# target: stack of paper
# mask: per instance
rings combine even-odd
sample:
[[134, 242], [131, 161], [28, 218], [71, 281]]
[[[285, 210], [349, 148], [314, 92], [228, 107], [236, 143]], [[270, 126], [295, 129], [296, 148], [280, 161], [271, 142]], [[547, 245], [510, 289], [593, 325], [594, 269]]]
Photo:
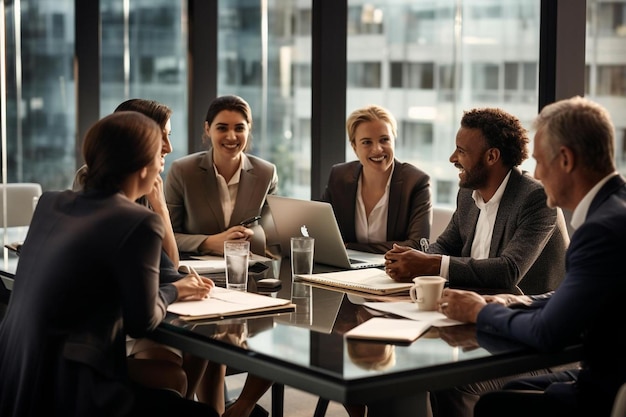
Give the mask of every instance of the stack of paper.
[[168, 307], [168, 311], [179, 315], [181, 319], [186, 320], [211, 319], [220, 319], [228, 317], [243, 316], [268, 313], [291, 312], [295, 311], [295, 305], [289, 300], [270, 297], [253, 293], [230, 290], [219, 287], [214, 287], [211, 291], [209, 298], [198, 301], [187, 301], [171, 303]]

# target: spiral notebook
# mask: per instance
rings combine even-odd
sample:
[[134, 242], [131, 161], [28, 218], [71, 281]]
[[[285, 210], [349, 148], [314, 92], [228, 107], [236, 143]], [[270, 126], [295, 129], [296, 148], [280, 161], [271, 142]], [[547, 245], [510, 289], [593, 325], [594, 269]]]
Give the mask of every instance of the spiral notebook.
[[370, 268], [366, 269], [349, 270], [336, 272], [311, 274], [309, 275], [297, 275], [296, 277], [303, 280], [325, 285], [380, 295], [390, 294], [408, 291], [413, 284], [411, 283], [400, 283], [393, 280], [382, 270], [377, 268]]

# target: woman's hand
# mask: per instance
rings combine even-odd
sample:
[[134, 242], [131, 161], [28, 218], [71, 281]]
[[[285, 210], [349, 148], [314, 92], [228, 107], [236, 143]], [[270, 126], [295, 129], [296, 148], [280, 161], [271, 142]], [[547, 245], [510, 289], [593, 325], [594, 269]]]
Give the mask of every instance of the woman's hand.
[[254, 230], [241, 225], [236, 225], [218, 234], [208, 236], [199, 248], [200, 253], [209, 253], [219, 255], [223, 255], [223, 250], [224, 242], [228, 240], [250, 240], [254, 234]]
[[199, 276], [195, 270], [172, 284], [178, 289], [178, 296], [177, 301], [182, 301], [201, 300], [207, 298], [210, 292], [215, 285], [211, 279]]

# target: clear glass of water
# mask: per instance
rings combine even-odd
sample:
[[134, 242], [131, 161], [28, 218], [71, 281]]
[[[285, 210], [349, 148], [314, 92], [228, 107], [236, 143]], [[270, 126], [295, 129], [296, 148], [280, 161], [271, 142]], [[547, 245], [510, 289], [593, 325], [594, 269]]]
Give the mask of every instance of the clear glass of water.
[[301, 274], [312, 274], [313, 269], [314, 249], [314, 238], [310, 237], [299, 236], [299, 237], [291, 237], [291, 257], [292, 277]]
[[250, 245], [250, 241], [239, 240], [234, 241], [224, 241], [224, 255], [226, 266], [226, 285], [227, 289], [247, 292], [248, 270]]

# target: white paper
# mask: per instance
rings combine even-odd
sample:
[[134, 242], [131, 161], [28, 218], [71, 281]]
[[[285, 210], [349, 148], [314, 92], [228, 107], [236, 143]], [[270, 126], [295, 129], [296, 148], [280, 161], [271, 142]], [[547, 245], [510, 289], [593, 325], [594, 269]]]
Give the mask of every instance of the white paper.
[[384, 341], [413, 342], [432, 325], [426, 321], [420, 322], [412, 320], [402, 319], [380, 318], [374, 317], [348, 331], [345, 334], [347, 338]]
[[440, 327], [458, 325], [464, 323], [447, 318], [445, 315], [437, 311], [420, 311], [414, 302], [366, 302], [362, 305], [369, 308], [380, 311], [393, 314], [413, 320], [420, 321], [425, 321], [429, 323], [433, 326]]
[[[226, 267], [224, 256], [204, 255], [198, 255], [196, 256], [192, 256], [191, 259], [179, 261], [179, 271], [185, 273], [185, 270], [181, 271], [181, 266], [187, 266], [191, 267], [200, 274], [225, 273]], [[249, 263], [251, 266], [257, 262], [266, 262], [271, 261], [271, 259], [255, 254], [250, 254]]]
[[244, 313], [250, 311], [257, 311], [273, 307], [286, 306], [292, 303], [290, 300], [275, 298], [257, 294], [239, 291], [230, 290], [219, 287], [214, 287], [211, 291], [209, 298], [198, 301], [188, 301], [176, 302], [169, 305], [167, 310], [183, 317], [201, 317], [205, 318], [218, 317], [224, 317], [238, 313]]

